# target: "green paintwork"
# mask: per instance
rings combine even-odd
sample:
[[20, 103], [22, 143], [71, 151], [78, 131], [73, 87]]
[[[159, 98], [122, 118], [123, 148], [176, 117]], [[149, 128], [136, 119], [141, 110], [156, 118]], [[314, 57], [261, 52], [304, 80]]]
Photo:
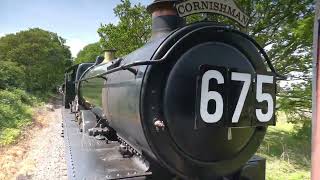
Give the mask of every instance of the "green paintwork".
[[101, 107], [102, 107], [102, 89], [104, 85], [104, 82], [105, 80], [101, 78], [95, 78], [87, 81], [83, 81], [81, 84], [80, 91], [81, 96], [89, 103], [93, 106], [96, 107], [96, 106]]
[[[88, 103], [94, 107], [98, 107], [102, 109], [102, 90], [104, 86], [105, 82], [105, 79], [101, 78], [95, 78], [91, 79], [88, 79], [81, 82], [80, 87], [80, 96]], [[100, 74], [107, 71], [107, 66], [111, 65], [108, 63], [106, 64], [102, 64], [95, 67], [88, 72], [87, 72], [83, 78], [84, 79]]]

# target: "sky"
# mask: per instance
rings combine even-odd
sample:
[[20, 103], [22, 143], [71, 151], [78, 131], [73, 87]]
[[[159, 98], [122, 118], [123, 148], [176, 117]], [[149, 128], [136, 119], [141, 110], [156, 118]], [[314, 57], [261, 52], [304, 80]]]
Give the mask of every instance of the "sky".
[[[74, 58], [82, 48], [88, 44], [96, 42], [100, 39], [99, 38], [97, 31], [101, 23], [106, 24], [111, 23], [116, 24], [118, 21], [113, 12], [114, 7], [122, 1], [119, 0], [0, 0], [0, 37], [10, 33], [14, 33], [31, 28], [36, 28], [36, 27], [56, 33], [60, 36], [66, 39], [66, 43], [70, 48], [70, 49]], [[150, 4], [153, 0], [131, 0], [132, 3], [137, 3], [139, 2], [144, 5]]]

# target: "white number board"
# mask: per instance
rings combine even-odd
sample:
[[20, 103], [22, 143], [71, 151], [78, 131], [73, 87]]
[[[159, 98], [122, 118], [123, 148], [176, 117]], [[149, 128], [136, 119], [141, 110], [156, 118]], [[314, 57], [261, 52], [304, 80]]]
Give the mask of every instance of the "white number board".
[[230, 127], [245, 127], [254, 126], [275, 125], [275, 98], [276, 86], [275, 77], [272, 73], [255, 74], [244, 72], [238, 72], [232, 69], [228, 69], [223, 67], [210, 66], [206, 65], [200, 67], [200, 76], [198, 77], [197, 92], [196, 120], [209, 124]]

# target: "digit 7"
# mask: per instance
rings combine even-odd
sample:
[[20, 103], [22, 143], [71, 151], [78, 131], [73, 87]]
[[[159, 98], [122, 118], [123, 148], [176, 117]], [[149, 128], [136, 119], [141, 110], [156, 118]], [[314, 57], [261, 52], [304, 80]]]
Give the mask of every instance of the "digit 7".
[[234, 112], [232, 118], [232, 123], [238, 123], [239, 119], [240, 119], [240, 115], [241, 115], [244, 104], [247, 97], [248, 92], [251, 84], [251, 74], [244, 73], [232, 72], [231, 76], [231, 80], [234, 81], [242, 81], [244, 82], [239, 98]]

